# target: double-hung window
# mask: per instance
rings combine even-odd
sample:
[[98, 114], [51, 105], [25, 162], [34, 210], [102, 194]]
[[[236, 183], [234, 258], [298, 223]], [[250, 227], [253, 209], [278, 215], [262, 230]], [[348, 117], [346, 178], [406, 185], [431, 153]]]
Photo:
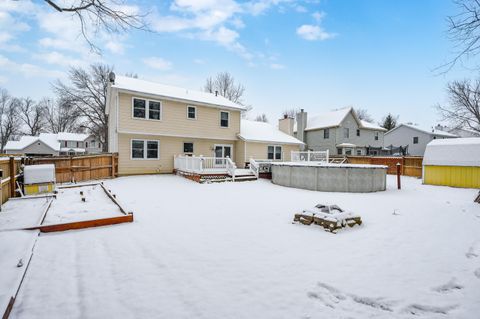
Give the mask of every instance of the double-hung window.
[[185, 142], [184, 145], [184, 153], [193, 153], [194, 151], [194, 144], [191, 142]]
[[131, 140], [131, 155], [132, 159], [159, 159], [159, 141], [147, 140]]
[[276, 160], [281, 160], [282, 158], [282, 147], [280, 146], [268, 146], [267, 154], [267, 158], [269, 159]]
[[330, 133], [329, 128], [325, 128], [327, 129], [324, 129], [324, 139], [329, 139], [329, 131]]
[[228, 128], [229, 126], [229, 112], [223, 111], [221, 111], [220, 114], [220, 126], [223, 127]]
[[187, 118], [190, 119], [196, 119], [196, 107], [194, 106], [187, 106]]
[[148, 100], [139, 98], [133, 98], [133, 117], [135, 118], [155, 120], [161, 120], [161, 101]]
[[413, 137], [413, 144], [418, 144], [419, 138], [417, 137]]
[[356, 136], [358, 136], [359, 138], [360, 134], [360, 129], [357, 129], [356, 132]]
[[377, 142], [379, 139], [379, 132], [375, 132], [374, 137], [374, 138]]

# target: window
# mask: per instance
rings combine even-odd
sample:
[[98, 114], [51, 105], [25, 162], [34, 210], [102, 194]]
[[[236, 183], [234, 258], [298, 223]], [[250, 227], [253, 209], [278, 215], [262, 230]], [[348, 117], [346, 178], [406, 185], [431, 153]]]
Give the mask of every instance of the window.
[[418, 137], [413, 137], [413, 144], [418, 144]]
[[324, 130], [324, 139], [329, 139], [329, 129], [327, 128], [325, 129]]
[[194, 147], [192, 142], [185, 142], [184, 145], [184, 151], [182, 152], [187, 153], [193, 153], [194, 151]]
[[337, 148], [337, 155], [342, 155], [342, 148]]
[[95, 146], [95, 140], [91, 140], [91, 147], [94, 148]]
[[345, 128], [343, 129], [344, 137], [345, 138], [349, 138], [349, 128]]
[[131, 155], [132, 159], [158, 159], [159, 157], [159, 142], [157, 141], [137, 140], [132, 140], [131, 143]]
[[88, 142], [85, 142], [85, 148], [88, 148]]
[[68, 147], [68, 142], [66, 141], [64, 141], [64, 147]]
[[358, 136], [359, 138], [360, 134], [360, 129], [357, 129], [356, 132], [356, 136]]
[[132, 158], [137, 159], [143, 159], [144, 157], [144, 141], [140, 140], [132, 140], [132, 148], [131, 146], [132, 152]]
[[220, 126], [223, 127], [228, 127], [229, 125], [229, 112], [221, 111], [220, 114]]
[[155, 120], [161, 120], [161, 101], [155, 101], [137, 98], [133, 98], [133, 117], [135, 118]]
[[358, 156], [362, 155], [362, 153], [361, 149], [357, 149], [357, 152], [356, 150], [357, 155], [360, 155]]
[[282, 158], [282, 147], [280, 146], [268, 146], [267, 151], [267, 157], [268, 159], [277, 160], [281, 160]]
[[379, 139], [379, 132], [375, 132], [374, 136], [374, 140], [378, 141]]
[[80, 142], [77, 141], [76, 143], [76, 147], [79, 148], [80, 146]]
[[146, 114], [146, 101], [142, 99], [133, 98], [133, 117], [138, 118], [145, 118]]
[[352, 155], [352, 150], [350, 149], [346, 149], [345, 151], [345, 155]]
[[147, 118], [155, 120], [160, 120], [161, 105], [160, 102], [156, 101], [149, 101], [149, 107], [148, 111], [149, 117]]
[[196, 119], [196, 107], [192, 106], [187, 106], [187, 118], [190, 119]]

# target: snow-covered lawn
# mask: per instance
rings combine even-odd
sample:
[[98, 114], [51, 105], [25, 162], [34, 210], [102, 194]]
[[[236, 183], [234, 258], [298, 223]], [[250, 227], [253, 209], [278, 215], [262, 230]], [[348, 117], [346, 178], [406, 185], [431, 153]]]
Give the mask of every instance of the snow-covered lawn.
[[[100, 228], [40, 235], [32, 261], [12, 314], [14, 318], [298, 318], [478, 318], [480, 313], [480, 205], [473, 203], [475, 190], [420, 185], [421, 180], [403, 177], [403, 190], [396, 190], [394, 176], [388, 176], [388, 191], [366, 194], [322, 193], [276, 186], [265, 180], [239, 183], [200, 184], [175, 176], [137, 176], [105, 181], [126, 207], [135, 213], [135, 223]], [[362, 215], [364, 226], [330, 234], [317, 227], [291, 224], [294, 213], [325, 201]]]

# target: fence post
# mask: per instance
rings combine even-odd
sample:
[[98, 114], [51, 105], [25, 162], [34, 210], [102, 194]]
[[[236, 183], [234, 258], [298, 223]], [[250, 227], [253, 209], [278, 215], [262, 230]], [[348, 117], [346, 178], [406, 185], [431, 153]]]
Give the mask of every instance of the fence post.
[[397, 162], [396, 166], [397, 182], [397, 187], [400, 191], [401, 187], [401, 166], [400, 162]]
[[73, 156], [70, 156], [69, 159], [69, 163], [70, 177], [70, 181], [73, 182], [74, 180], [73, 166]]
[[10, 178], [9, 182], [10, 190], [10, 197], [15, 197], [15, 160], [13, 156], [10, 156], [9, 161], [9, 172]]
[[111, 160], [111, 177], [114, 178], [115, 178], [115, 157], [114, 153], [112, 153]]

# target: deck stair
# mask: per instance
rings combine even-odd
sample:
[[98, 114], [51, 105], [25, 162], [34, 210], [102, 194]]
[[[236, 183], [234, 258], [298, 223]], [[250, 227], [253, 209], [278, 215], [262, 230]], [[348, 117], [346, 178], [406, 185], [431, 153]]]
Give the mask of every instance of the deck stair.
[[235, 181], [246, 181], [257, 180], [257, 178], [253, 172], [249, 169], [242, 169], [236, 168], [235, 171]]
[[347, 162], [347, 158], [345, 157], [333, 157], [335, 158], [330, 158], [330, 159], [329, 163], [338, 164], [343, 164]]

